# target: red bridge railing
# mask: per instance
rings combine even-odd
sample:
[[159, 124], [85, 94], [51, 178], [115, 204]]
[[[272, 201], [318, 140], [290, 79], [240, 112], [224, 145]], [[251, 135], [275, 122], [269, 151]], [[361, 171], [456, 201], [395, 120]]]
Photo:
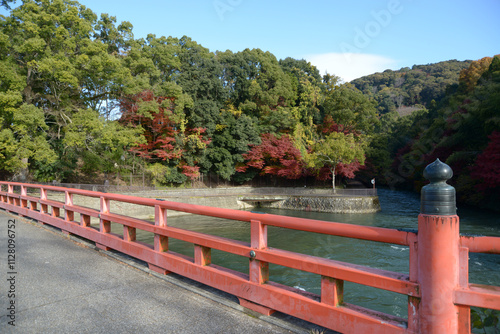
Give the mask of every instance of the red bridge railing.
[[[343, 333], [470, 333], [470, 306], [474, 306], [500, 310], [500, 287], [468, 284], [468, 252], [480, 252], [500, 254], [500, 237], [466, 237], [459, 234], [459, 218], [455, 215], [419, 214], [418, 233], [384, 228], [361, 226], [217, 208], [129, 196], [50, 186], [9, 182], [0, 182], [0, 208], [59, 228], [67, 233], [74, 234], [92, 241], [101, 249], [119, 251], [148, 263], [151, 269], [164, 274], [173, 272], [237, 296], [241, 305], [265, 314], [270, 314], [276, 310]], [[268, 247], [267, 226], [275, 226], [284, 228], [408, 246], [410, 250], [409, 261], [409, 275], [302, 254]], [[167, 210], [171, 210], [248, 222], [251, 226], [251, 243], [243, 242], [168, 226]], [[401, 318], [343, 302], [344, 280], [408, 296], [408, 319]], [[321, 294], [317, 295], [269, 281], [269, 263], [313, 273], [321, 276]], [[212, 248], [249, 258], [249, 275], [213, 264], [210, 257]], [[154, 223], [112, 212], [113, 203], [119, 202], [154, 207]], [[169, 239], [178, 239], [194, 245], [194, 259], [169, 250]], [[74, 205], [73, 195], [98, 198], [100, 202], [100, 209]], [[154, 246], [135, 239], [137, 229], [154, 234]], [[64, 193], [64, 202], [48, 199], [48, 191]], [[111, 222], [123, 225], [123, 236], [111, 232]], [[91, 225], [91, 216], [99, 220], [99, 229]], [[31, 195], [35, 188], [37, 195]]]

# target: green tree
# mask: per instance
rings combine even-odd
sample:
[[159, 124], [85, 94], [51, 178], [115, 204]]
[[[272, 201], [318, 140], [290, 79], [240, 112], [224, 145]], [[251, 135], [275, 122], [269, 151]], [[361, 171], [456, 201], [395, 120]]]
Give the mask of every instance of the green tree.
[[45, 132], [48, 128], [44, 121], [43, 114], [41, 110], [33, 105], [23, 104], [14, 112], [8, 118], [9, 126], [4, 125], [0, 133], [0, 141], [1, 145], [0, 154], [0, 169], [14, 174], [18, 173], [21, 180], [25, 180], [27, 177], [29, 162], [30, 160], [49, 164], [54, 162], [57, 156], [48, 143], [45, 136]]
[[218, 53], [217, 57], [224, 67], [224, 74], [222, 79], [225, 85], [228, 90], [229, 96], [228, 104], [250, 116], [258, 118], [262, 126], [267, 126], [268, 115], [276, 111], [278, 107], [290, 107], [293, 101], [293, 92], [290, 77], [284, 73], [275, 56], [269, 52], [264, 52], [259, 49], [245, 49], [244, 51], [236, 53], [229, 51]]
[[319, 169], [325, 167], [329, 168], [332, 178], [332, 188], [334, 193], [336, 193], [335, 184], [335, 176], [337, 172], [337, 168], [341, 164], [347, 165], [357, 161], [360, 165], [364, 164], [365, 159], [364, 154], [365, 149], [364, 144], [360, 138], [355, 138], [354, 134], [345, 134], [341, 132], [332, 132], [323, 139], [319, 141], [312, 147], [312, 151], [306, 159], [308, 167]]
[[[62, 164], [68, 166], [67, 171], [74, 171], [78, 157], [65, 154], [67, 145], [65, 135], [72, 132], [67, 129], [79, 121], [81, 110], [91, 109], [101, 113], [106, 118], [91, 118], [87, 121], [95, 122], [93, 129], [107, 129], [113, 102], [122, 95], [125, 88], [133, 79], [129, 69], [123, 66], [122, 58], [129, 42], [132, 26], [127, 22], [115, 27], [115, 19], [106, 15], [101, 16], [101, 20], [89, 9], [73, 1], [25, 0], [20, 7], [13, 9], [10, 16], [0, 18], [0, 46], [1, 50], [0, 64], [5, 70], [0, 90], [1, 117], [3, 138], [10, 143], [20, 143], [25, 139], [37, 145], [23, 144], [23, 164], [12, 164], [22, 168], [40, 168], [46, 170], [48, 165], [53, 165], [54, 159], [49, 157], [55, 152]], [[122, 129], [115, 128], [114, 133], [119, 137]], [[46, 155], [41, 154], [37, 147], [46, 151]], [[40, 161], [45, 156], [46, 166]], [[19, 172], [9, 168], [10, 173]], [[109, 136], [103, 132], [100, 136]], [[22, 125], [22, 130], [16, 128]]]
[[227, 110], [223, 109], [221, 112], [220, 123], [216, 125], [216, 130], [213, 135], [211, 143], [208, 150], [211, 162], [213, 163], [213, 170], [217, 175], [223, 179], [228, 180], [234, 175], [236, 171], [235, 166], [244, 161], [243, 154], [249, 151], [251, 145], [256, 145], [260, 144], [260, 139], [256, 119], [240, 113], [234, 110]]
[[81, 170], [86, 174], [96, 174], [100, 172], [112, 172], [117, 162], [126, 154], [126, 150], [132, 145], [143, 143], [145, 141], [142, 135], [142, 129], [129, 126], [123, 127], [116, 121], [107, 121], [95, 110], [89, 108], [80, 110], [73, 115], [71, 124], [64, 128], [65, 133], [63, 141], [64, 149], [65, 154], [75, 155], [80, 157], [82, 165]]
[[350, 84], [343, 84], [339, 86], [335, 86], [327, 91], [323, 105], [324, 112], [326, 116], [330, 116], [334, 123], [339, 124], [348, 132], [358, 132], [368, 135], [372, 134], [378, 122], [378, 117], [374, 102], [370, 101], [368, 97], [364, 95], [358, 90]]
[[324, 84], [317, 68], [313, 65], [305, 60], [297, 60], [289, 57], [279, 62], [284, 71], [291, 77], [294, 94], [294, 106], [292, 113], [295, 123], [301, 122], [304, 126], [311, 127], [315, 124], [321, 122], [321, 113], [320, 106], [323, 101]]

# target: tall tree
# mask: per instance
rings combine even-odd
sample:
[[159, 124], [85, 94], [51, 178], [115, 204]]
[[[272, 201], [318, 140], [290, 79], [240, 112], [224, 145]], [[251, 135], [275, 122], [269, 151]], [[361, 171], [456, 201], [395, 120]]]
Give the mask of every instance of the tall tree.
[[[323, 139], [319, 141], [312, 147], [312, 151], [307, 158], [308, 167], [314, 168], [318, 170], [325, 167], [329, 169], [332, 179], [332, 188], [334, 193], [336, 193], [335, 182], [335, 177], [338, 172], [338, 168], [341, 164], [345, 166], [354, 163], [358, 166], [364, 164], [365, 159], [364, 154], [364, 144], [359, 137], [358, 139], [352, 134], [345, 134], [341, 132], [332, 132]], [[346, 169], [352, 173], [352, 170]], [[357, 167], [353, 166], [355, 170]]]
[[[212, 163], [212, 170], [220, 177], [225, 180], [229, 180], [236, 172], [236, 166], [244, 161], [243, 154], [249, 151], [251, 146], [260, 144], [260, 138], [256, 119], [242, 114], [237, 111], [223, 109], [220, 113], [220, 123], [216, 125], [216, 129], [212, 137], [212, 141], [208, 149], [207, 153]], [[238, 182], [246, 181], [246, 178], [238, 175]]]
[[259, 49], [245, 49], [244, 51], [236, 53], [229, 51], [217, 54], [219, 61], [224, 65], [224, 70], [223, 81], [229, 91], [229, 99], [228, 104], [250, 116], [258, 118], [261, 122], [261, 126], [265, 127], [271, 124], [265, 121], [267, 116], [274, 112], [280, 107], [289, 107], [293, 100], [293, 94], [290, 77], [284, 73], [275, 56], [269, 52], [264, 52]]
[[[36, 121], [24, 122], [32, 126], [26, 131], [32, 137], [38, 133], [36, 141], [39, 147], [52, 148], [46, 152], [56, 152], [59, 156], [58, 160], [73, 164], [64, 153], [64, 146], [63, 142], [67, 127], [73, 123], [73, 118], [82, 110], [90, 108], [109, 116], [109, 108], [103, 107], [107, 101], [112, 101], [122, 95], [124, 85], [133, 80], [129, 70], [122, 65], [121, 50], [130, 36], [131, 25], [126, 23], [116, 28], [114, 24], [114, 18], [104, 16], [99, 22], [96, 15], [89, 9], [73, 1], [25, 0], [22, 5], [12, 10], [11, 15], [0, 19], [2, 58], [0, 62], [11, 65], [11, 70], [7, 72], [9, 76], [9, 87], [3, 87], [1, 92], [10, 96], [9, 108], [3, 110], [3, 126], [8, 129], [15, 123], [6, 123], [24, 111], [32, 117], [37, 117]], [[22, 166], [36, 166], [38, 155], [32, 150], [24, 159]], [[21, 79], [22, 85], [13, 84], [15, 76]], [[94, 122], [102, 123], [108, 120], [101, 118], [93, 118]], [[104, 124], [96, 124], [95, 129]]]
[[338, 85], [326, 82], [328, 88], [323, 105], [324, 112], [326, 116], [330, 117], [332, 122], [336, 124], [341, 124], [344, 129], [348, 132], [355, 133], [362, 133], [366, 135], [372, 134], [378, 122], [378, 117], [374, 102], [350, 84], [346, 84]]
[[199, 167], [197, 163], [206, 154], [206, 148], [211, 140], [204, 135], [206, 130], [202, 128], [191, 128], [187, 126], [187, 122], [183, 113], [175, 113], [175, 98], [155, 96], [152, 91], [145, 91], [139, 94], [123, 99], [121, 105], [122, 117], [120, 123], [142, 128], [145, 142], [132, 147], [131, 151], [150, 162], [159, 163], [166, 166], [168, 172], [158, 181], [182, 183], [187, 177], [194, 178], [198, 176]]

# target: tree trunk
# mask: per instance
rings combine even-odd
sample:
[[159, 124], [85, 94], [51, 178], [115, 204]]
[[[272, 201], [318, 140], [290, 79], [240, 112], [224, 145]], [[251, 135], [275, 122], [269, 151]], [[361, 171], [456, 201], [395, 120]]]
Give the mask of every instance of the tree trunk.
[[335, 181], [335, 167], [333, 167], [332, 169], [331, 167], [332, 177], [332, 184], [333, 194], [336, 194]]
[[24, 167], [20, 170], [19, 175], [19, 181], [22, 182], [26, 182], [27, 179], [29, 174], [28, 163], [28, 158], [22, 158], [22, 163]]

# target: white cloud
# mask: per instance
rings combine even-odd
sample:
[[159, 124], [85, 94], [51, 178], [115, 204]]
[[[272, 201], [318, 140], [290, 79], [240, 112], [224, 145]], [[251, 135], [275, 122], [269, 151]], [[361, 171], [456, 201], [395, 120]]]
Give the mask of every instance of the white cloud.
[[305, 59], [317, 67], [321, 75], [325, 74], [325, 72], [338, 76], [347, 82], [360, 77], [389, 69], [394, 69], [397, 65], [397, 61], [393, 59], [379, 55], [355, 53], [327, 53], [323, 54], [312, 54], [304, 56]]

